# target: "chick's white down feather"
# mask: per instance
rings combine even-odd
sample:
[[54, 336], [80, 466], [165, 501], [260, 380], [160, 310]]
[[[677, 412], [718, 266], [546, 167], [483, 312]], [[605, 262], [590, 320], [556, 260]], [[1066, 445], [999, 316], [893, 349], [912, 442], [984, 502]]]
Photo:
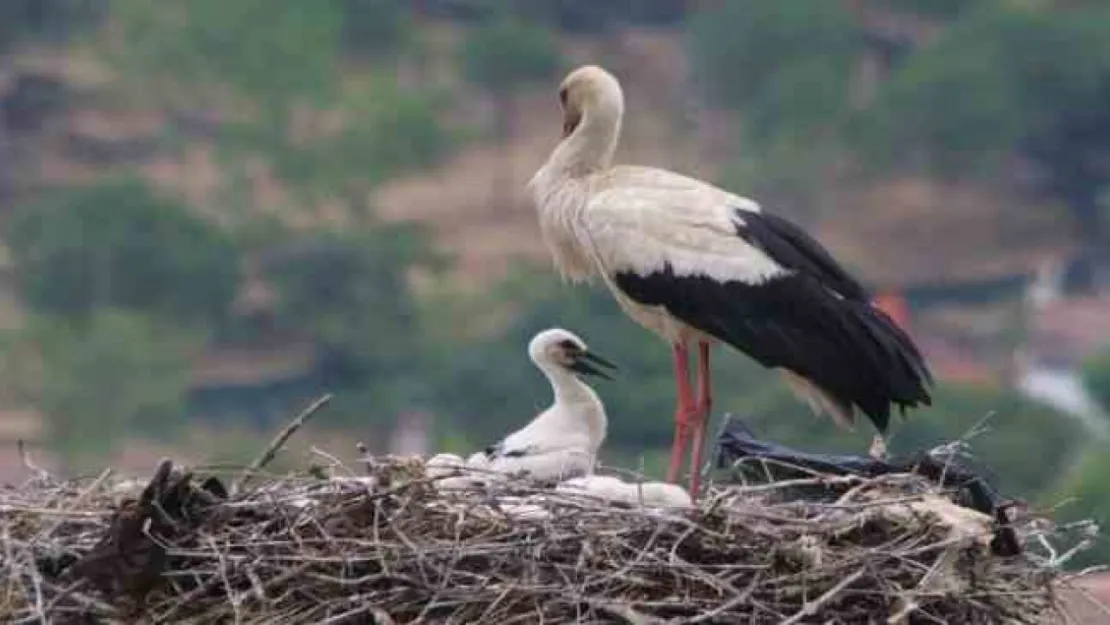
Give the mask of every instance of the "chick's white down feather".
[[638, 484], [626, 482], [613, 476], [590, 475], [564, 481], [556, 487], [557, 491], [582, 493], [609, 501], [626, 503], [632, 505], [642, 505], [649, 508], [678, 509], [689, 509], [693, 507], [693, 502], [688, 492], [678, 485], [655, 481]]
[[466, 464], [460, 456], [448, 453], [441, 453], [434, 456], [425, 463], [425, 473], [427, 477], [434, 479], [454, 475], [458, 473]]
[[[469, 490], [481, 484], [481, 477], [468, 469], [472, 468], [470, 461], [464, 461], [461, 456], [448, 453], [440, 453], [428, 460], [425, 464], [425, 475], [434, 480], [436, 488], [443, 491], [460, 490]], [[471, 455], [472, 460], [479, 454]]]
[[126, 479], [120, 481], [113, 485], [110, 492], [114, 494], [129, 494], [136, 493], [142, 490], [146, 487], [147, 483], [139, 480], [131, 479]]
[[583, 448], [570, 447], [562, 449], [549, 450], [517, 457], [504, 457], [494, 458], [489, 464], [489, 469], [497, 476], [527, 475], [540, 480], [556, 480], [564, 477], [585, 475], [593, 471], [595, 453]]
[[436, 480], [435, 484], [436, 488], [441, 491], [471, 491], [479, 488], [485, 484], [480, 477], [471, 474], [455, 475]]

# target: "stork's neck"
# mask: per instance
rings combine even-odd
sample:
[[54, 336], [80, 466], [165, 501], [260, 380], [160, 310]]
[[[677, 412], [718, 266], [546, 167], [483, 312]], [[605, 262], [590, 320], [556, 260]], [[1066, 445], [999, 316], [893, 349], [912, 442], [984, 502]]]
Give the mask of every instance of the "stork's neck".
[[601, 400], [591, 388], [568, 371], [560, 367], [547, 365], [540, 367], [552, 385], [554, 396], [553, 414], [572, 415], [583, 420], [579, 427], [584, 427], [590, 432], [590, 439], [600, 446], [607, 428], [607, 420]]
[[551, 384], [555, 397], [556, 404], [573, 405], [600, 403], [598, 396], [591, 388], [570, 372], [563, 368], [545, 363], [541, 369]]
[[585, 111], [577, 128], [556, 147], [549, 160], [547, 166], [556, 176], [578, 177], [606, 169], [611, 166], [620, 135], [623, 115], [623, 102], [619, 96], [607, 101], [603, 100], [596, 106]]

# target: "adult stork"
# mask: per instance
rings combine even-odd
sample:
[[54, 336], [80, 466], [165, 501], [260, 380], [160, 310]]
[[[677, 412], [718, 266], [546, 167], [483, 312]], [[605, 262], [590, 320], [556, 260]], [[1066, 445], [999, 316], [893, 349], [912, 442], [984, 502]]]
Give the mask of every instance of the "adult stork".
[[[930, 404], [931, 375], [912, 340], [872, 302], [868, 293], [822, 246], [792, 222], [763, 210], [756, 202], [693, 178], [658, 168], [612, 165], [624, 115], [624, 96], [618, 79], [598, 66], [582, 66], [566, 76], [557, 92], [564, 120], [562, 139], [528, 185], [546, 244], [562, 277], [575, 283], [600, 276], [626, 314], [671, 344], [677, 391], [676, 427], [667, 479], [676, 481], [692, 436], [691, 493], [696, 496], [705, 428], [712, 405], [709, 358], [711, 344], [722, 342], [744, 352], [764, 366], [782, 371], [793, 390], [817, 412], [827, 412], [841, 427], [852, 428], [857, 409], [869, 418], [881, 435], [885, 434], [891, 410]], [[697, 397], [690, 386], [688, 345], [695, 341], [699, 347]]]

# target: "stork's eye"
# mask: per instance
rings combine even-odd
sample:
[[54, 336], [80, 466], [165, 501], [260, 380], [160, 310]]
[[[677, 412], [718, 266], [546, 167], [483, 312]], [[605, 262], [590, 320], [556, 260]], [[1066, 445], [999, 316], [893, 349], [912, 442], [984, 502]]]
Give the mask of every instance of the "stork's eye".
[[584, 350], [578, 344], [571, 340], [567, 339], [559, 342], [558, 346], [561, 357], [573, 361], [579, 358], [582, 354]]
[[564, 107], [567, 105], [568, 95], [568, 91], [566, 87], [564, 87], [559, 90], [559, 98], [560, 102]]

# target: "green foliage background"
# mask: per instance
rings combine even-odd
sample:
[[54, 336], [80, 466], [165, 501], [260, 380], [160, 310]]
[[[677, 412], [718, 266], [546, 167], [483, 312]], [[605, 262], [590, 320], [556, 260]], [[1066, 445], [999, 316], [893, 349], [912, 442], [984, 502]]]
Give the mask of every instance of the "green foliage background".
[[88, 187], [69, 189], [43, 200], [18, 207], [3, 232], [19, 271], [18, 282], [23, 299], [36, 311], [73, 317], [87, 316], [102, 308], [130, 309], [185, 323], [218, 324], [227, 312], [239, 286], [240, 253], [229, 235], [193, 213], [187, 206], [158, 194], [137, 179], [108, 180]]

